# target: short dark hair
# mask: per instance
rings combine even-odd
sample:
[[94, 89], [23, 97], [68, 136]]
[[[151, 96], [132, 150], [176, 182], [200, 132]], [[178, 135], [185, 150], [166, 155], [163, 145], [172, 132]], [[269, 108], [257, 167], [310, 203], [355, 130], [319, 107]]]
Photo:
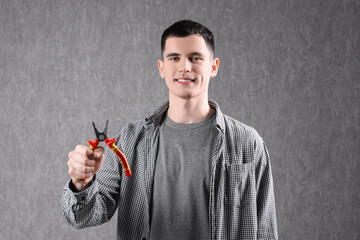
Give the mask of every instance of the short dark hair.
[[201, 24], [190, 20], [182, 20], [175, 23], [166, 29], [163, 33], [161, 37], [161, 54], [163, 57], [163, 53], [165, 49], [165, 43], [168, 38], [173, 37], [186, 37], [190, 35], [197, 34], [203, 37], [213, 56], [214, 56], [214, 52], [215, 46], [214, 41], [214, 37], [211, 31], [207, 28]]

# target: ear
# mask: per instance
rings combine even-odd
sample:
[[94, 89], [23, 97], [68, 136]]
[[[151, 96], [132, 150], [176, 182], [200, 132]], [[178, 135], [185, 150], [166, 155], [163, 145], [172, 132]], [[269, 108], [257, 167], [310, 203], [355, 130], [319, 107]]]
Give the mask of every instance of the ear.
[[211, 71], [210, 77], [211, 75], [211, 77], [215, 77], [217, 74], [220, 62], [218, 58], [216, 58], [212, 60]]
[[158, 60], [158, 67], [161, 78], [165, 78], [165, 75], [163, 70], [164, 64], [164, 62], [162, 60]]

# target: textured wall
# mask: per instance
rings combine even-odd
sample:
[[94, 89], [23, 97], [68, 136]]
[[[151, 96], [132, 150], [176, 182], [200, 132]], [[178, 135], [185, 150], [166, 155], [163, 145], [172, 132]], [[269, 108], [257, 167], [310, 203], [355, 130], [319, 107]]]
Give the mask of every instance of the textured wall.
[[116, 239], [116, 215], [108, 224], [83, 230], [75, 230], [66, 223], [60, 209], [62, 189], [67, 179], [67, 154], [75, 145], [94, 138], [91, 120], [104, 127], [106, 118], [110, 120], [108, 133], [112, 133], [126, 122], [142, 118], [167, 99], [167, 88], [157, 71], [156, 62], [159, 57], [160, 36], [163, 30], [175, 21], [186, 18], [201, 22], [214, 32], [216, 43], [216, 54], [221, 60], [220, 72], [210, 85], [210, 97], [218, 102], [225, 113], [256, 128], [267, 144], [271, 154], [275, 188], [280, 239], [360, 239], [360, 158], [360, 113], [359, 109], [360, 71], [360, 2], [355, 0], [293, 0], [173, 1], [158, 0], [146, 1], [139, 0], [127, 1], [107, 0], [103, 1], [63, 0], [0, 0], [0, 127], [1, 131], [0, 204], [0, 239]]

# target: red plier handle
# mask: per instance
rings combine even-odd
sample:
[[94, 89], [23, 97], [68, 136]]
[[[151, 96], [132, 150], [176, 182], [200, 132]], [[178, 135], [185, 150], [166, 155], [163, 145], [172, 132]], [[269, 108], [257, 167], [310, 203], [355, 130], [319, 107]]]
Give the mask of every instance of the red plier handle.
[[93, 140], [95, 141], [90, 141], [89, 139], [88, 144], [90, 145], [90, 149], [93, 150], [95, 150], [97, 147], [99, 143], [100, 142], [96, 139]]
[[[129, 167], [128, 162], [125, 156], [121, 150], [115, 145], [115, 143], [117, 139], [115, 138], [111, 140], [112, 139], [108, 138], [105, 141], [105, 142], [110, 149], [118, 156], [121, 161], [123, 167], [126, 175], [128, 177], [132, 175]], [[90, 141], [89, 139], [88, 144], [90, 145], [90, 150], [95, 150], [99, 143], [100, 142], [96, 139], [93, 140], [95, 141]]]
[[111, 140], [109, 139], [111, 138], [107, 138], [105, 141], [105, 142], [110, 149], [118, 156], [121, 161], [123, 168], [127, 177], [130, 177], [132, 174], [128, 164], [128, 162], [125, 156], [121, 150], [115, 145], [115, 143], [117, 139], [115, 138]]

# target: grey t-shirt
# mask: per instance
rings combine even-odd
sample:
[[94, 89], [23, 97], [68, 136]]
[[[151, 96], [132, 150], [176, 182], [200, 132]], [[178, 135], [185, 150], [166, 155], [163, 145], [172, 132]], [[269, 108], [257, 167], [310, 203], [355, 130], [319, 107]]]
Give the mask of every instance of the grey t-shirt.
[[152, 202], [151, 223], [151, 239], [157, 240], [166, 239], [209, 239], [209, 200], [211, 168], [212, 155], [214, 150], [217, 131], [215, 125], [215, 113], [203, 121], [191, 124], [179, 124], [173, 121], [167, 116], [160, 127], [159, 146], [154, 179], [154, 185]]

